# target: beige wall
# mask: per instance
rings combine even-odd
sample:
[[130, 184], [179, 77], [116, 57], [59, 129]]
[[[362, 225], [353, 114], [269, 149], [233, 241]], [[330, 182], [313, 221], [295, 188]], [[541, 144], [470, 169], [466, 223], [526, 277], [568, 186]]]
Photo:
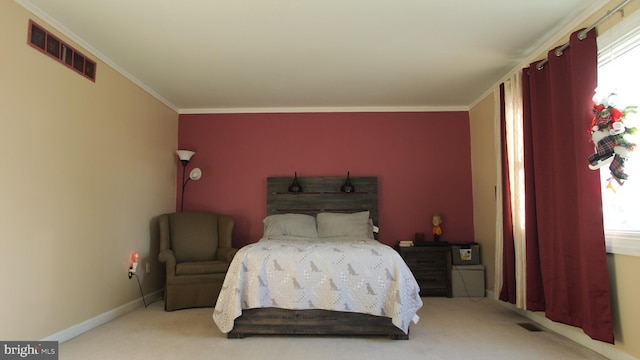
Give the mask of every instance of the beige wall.
[[[162, 270], [155, 259], [150, 259], [154, 246], [153, 220], [156, 215], [173, 210], [175, 205], [175, 160], [172, 153], [177, 143], [177, 114], [102, 63], [98, 61], [97, 82], [93, 83], [26, 45], [27, 22], [31, 14], [12, 1], [0, 1], [0, 111], [0, 161], [3, 171], [0, 180], [0, 282], [3, 288], [0, 310], [0, 340], [41, 339], [140, 297], [137, 285], [125, 276], [131, 251], [140, 251], [142, 262], [151, 261], [152, 271], [150, 275], [141, 274], [145, 293], [161, 288]], [[471, 125], [475, 239], [482, 244], [482, 259], [487, 268], [487, 287], [492, 289], [494, 268], [495, 160], [493, 156], [493, 100], [490, 95], [470, 111]], [[612, 281], [616, 347], [640, 359], [640, 328], [637, 301], [640, 297], [636, 274], [640, 273], [640, 258], [610, 254], [609, 261]], [[614, 1], [586, 23], [599, 17], [618, 1]], [[633, 3], [626, 10], [631, 12], [637, 5]], [[45, 27], [44, 21], [32, 17]]]
[[496, 173], [494, 122], [493, 118], [494, 106], [493, 96], [488, 96], [471, 109], [469, 114], [470, 120], [471, 143], [473, 188], [474, 235], [475, 241], [481, 244], [481, 260], [486, 268], [486, 286], [490, 291], [494, 288], [495, 264], [494, 260], [495, 250], [496, 222], [495, 218], [496, 206], [495, 181]]
[[[495, 236], [495, 229], [491, 228], [495, 220], [495, 203], [491, 186], [496, 184], [493, 150], [495, 138], [493, 132], [494, 113], [493, 104], [493, 95], [489, 95], [470, 110], [471, 131], [474, 201], [474, 212], [475, 236], [483, 245], [483, 260], [487, 268], [487, 285], [490, 290], [499, 291], [499, 289], [493, 289], [493, 277], [495, 273], [495, 246], [490, 244]], [[640, 272], [640, 257], [620, 255], [608, 255], [612, 294], [612, 305], [616, 343], [614, 348], [640, 359], [640, 323], [636, 320], [640, 318], [640, 308], [637, 303], [640, 298], [640, 288], [637, 282], [637, 276]], [[608, 10], [613, 8], [621, 2], [615, 0], [595, 13], [578, 28], [588, 26], [605, 14]], [[598, 28], [600, 34], [620, 20], [620, 14], [615, 14]], [[633, 2], [624, 8], [626, 15], [636, 11], [640, 6], [637, 2]], [[608, 344], [598, 344], [607, 351]], [[540, 59], [547, 55], [545, 51], [540, 55]], [[568, 35], [560, 43], [564, 43], [568, 39]], [[573, 330], [577, 332], [583, 332], [578, 329]]]
[[[0, 281], [2, 292], [0, 311], [0, 340], [37, 340], [54, 334], [140, 297], [137, 284], [126, 276], [131, 251], [140, 251], [141, 261], [147, 261], [152, 247], [156, 246], [153, 238], [152, 223], [154, 216], [175, 208], [176, 163], [173, 153], [177, 143], [177, 113], [152, 97], [103, 63], [98, 61], [96, 83], [90, 81], [27, 45], [27, 26], [30, 17], [51, 31], [51, 27], [12, 1], [0, 1], [0, 163], [3, 169], [0, 181]], [[161, 288], [162, 275], [157, 262], [152, 258], [152, 273], [141, 278], [147, 293]]]
[[638, 286], [638, 274], [640, 274], [640, 257], [621, 255], [608, 255], [610, 277], [612, 293], [612, 308], [614, 324], [614, 334], [616, 341], [616, 347], [640, 360], [640, 324], [637, 319], [640, 319], [640, 308], [637, 303], [640, 298], [640, 286]]

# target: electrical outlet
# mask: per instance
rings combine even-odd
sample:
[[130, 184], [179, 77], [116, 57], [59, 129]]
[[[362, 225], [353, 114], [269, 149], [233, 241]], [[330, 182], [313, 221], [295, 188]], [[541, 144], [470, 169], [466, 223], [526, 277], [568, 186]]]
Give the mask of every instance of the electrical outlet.
[[145, 265], [145, 271], [148, 275], [151, 271], [151, 266], [149, 262], [148, 261]]

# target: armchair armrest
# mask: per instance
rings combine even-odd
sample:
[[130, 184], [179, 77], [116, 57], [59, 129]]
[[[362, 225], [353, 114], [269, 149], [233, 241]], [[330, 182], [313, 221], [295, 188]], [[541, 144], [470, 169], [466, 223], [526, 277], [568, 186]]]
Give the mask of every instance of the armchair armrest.
[[165, 249], [160, 251], [158, 258], [161, 263], [166, 263], [166, 276], [168, 282], [171, 278], [171, 282], [175, 275], [176, 261], [175, 256], [172, 250]]
[[235, 255], [237, 253], [238, 249], [232, 248], [219, 248], [217, 252], [216, 257], [220, 260], [230, 263]]

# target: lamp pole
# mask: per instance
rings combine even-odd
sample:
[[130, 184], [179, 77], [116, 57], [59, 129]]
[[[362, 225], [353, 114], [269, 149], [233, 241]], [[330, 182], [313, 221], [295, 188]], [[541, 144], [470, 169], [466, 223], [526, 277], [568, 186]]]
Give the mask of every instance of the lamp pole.
[[185, 178], [186, 167], [186, 163], [188, 163], [188, 160], [181, 160], [183, 166], [182, 179], [181, 199], [181, 208], [180, 210], [182, 213], [184, 205], [184, 201], [185, 185], [186, 185]]

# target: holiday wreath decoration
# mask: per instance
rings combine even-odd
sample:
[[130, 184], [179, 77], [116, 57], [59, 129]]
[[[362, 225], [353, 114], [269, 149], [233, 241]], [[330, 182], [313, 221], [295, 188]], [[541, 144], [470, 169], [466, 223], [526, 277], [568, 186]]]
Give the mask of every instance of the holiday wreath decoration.
[[625, 172], [625, 163], [637, 147], [632, 137], [636, 133], [636, 128], [625, 125], [626, 115], [637, 112], [637, 106], [626, 106], [620, 111], [619, 99], [616, 93], [609, 93], [604, 96], [597, 91], [593, 99], [594, 103], [593, 108], [593, 116], [590, 129], [591, 139], [595, 146], [595, 153], [589, 156], [588, 160], [590, 169], [595, 170], [610, 163], [609, 167], [612, 177], [618, 184], [622, 185], [630, 177]]

